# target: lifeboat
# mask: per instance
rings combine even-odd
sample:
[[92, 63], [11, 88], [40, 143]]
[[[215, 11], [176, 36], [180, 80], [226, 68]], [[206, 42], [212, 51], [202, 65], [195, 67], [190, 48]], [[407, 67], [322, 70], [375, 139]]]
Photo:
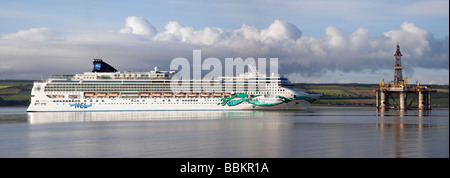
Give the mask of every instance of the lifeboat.
[[161, 96], [161, 93], [152, 93], [153, 96]]
[[107, 94], [105, 93], [99, 93], [96, 95], [101, 96], [105, 96]]
[[197, 93], [189, 93], [188, 96], [197, 96], [199, 94]]
[[230, 95], [230, 93], [224, 93], [224, 95]]
[[164, 93], [164, 96], [172, 96], [174, 94], [172, 93]]
[[186, 94], [182, 92], [179, 93], [177, 93], [176, 96], [184, 96]]
[[221, 93], [215, 93], [212, 95], [217, 96], [221, 96], [223, 94]]
[[119, 95], [119, 93], [109, 93], [110, 96], [115, 96]]
[[149, 93], [141, 93], [141, 96], [149, 96], [151, 94]]
[[201, 93], [201, 96], [210, 96], [212, 94], [210, 93]]
[[85, 96], [94, 96], [96, 94], [94, 93], [85, 93]]

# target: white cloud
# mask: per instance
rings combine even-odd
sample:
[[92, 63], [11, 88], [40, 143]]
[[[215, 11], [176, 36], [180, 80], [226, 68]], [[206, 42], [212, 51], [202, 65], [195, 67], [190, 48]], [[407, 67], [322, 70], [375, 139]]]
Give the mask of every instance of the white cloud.
[[302, 33], [296, 26], [290, 23], [284, 21], [276, 20], [266, 29], [261, 30], [260, 37], [263, 42], [269, 38], [273, 38], [275, 40], [288, 40], [290, 39], [295, 40], [301, 37]]
[[150, 37], [156, 34], [157, 32], [157, 30], [145, 19], [141, 17], [129, 16], [126, 20], [125, 28], [124, 26], [119, 32], [122, 33], [130, 33], [138, 35], [150, 36]]
[[[336, 81], [359, 81], [366, 76], [377, 78], [378, 71], [393, 70], [395, 43], [400, 42], [406, 75], [414, 75], [414, 68], [419, 67], [426, 68], [428, 72], [437, 69], [441, 73], [448, 70], [449, 61], [448, 38], [436, 39], [430, 33], [410, 22], [405, 22], [400, 25], [400, 29], [393, 30], [380, 34], [370, 34], [370, 30], [366, 28], [359, 28], [350, 33], [335, 26], [328, 26], [321, 37], [302, 36], [302, 31], [294, 24], [280, 20], [276, 20], [265, 28], [258, 28], [244, 24], [238, 29], [228, 31], [215, 27], [208, 27], [198, 30], [175, 21], [168, 22], [163, 30], [158, 32], [145, 18], [131, 16], [126, 19], [124, 27], [115, 32], [81, 32], [55, 37], [55, 33], [46, 28], [34, 28], [0, 36], [0, 65], [9, 67], [0, 71], [0, 78], [13, 78], [23, 71], [23, 65], [27, 64], [33, 67], [27, 69], [31, 76], [41, 73], [48, 75], [56, 73], [76, 73], [90, 70], [90, 59], [95, 58], [103, 58], [109, 63], [120, 70], [142, 71], [151, 69], [157, 64], [160, 68], [169, 67], [171, 59], [178, 57], [192, 58], [192, 49], [202, 49], [202, 57], [216, 57], [220, 59], [242, 57], [266, 58], [275, 57], [279, 58], [280, 72], [295, 77], [298, 82], [307, 81], [328, 82], [331, 75], [336, 80], [338, 73], [349, 79]], [[352, 78], [355, 74], [362, 74]], [[380, 82], [374, 79], [373, 83]]]
[[354, 53], [366, 53], [365, 49], [368, 49], [370, 44], [368, 42], [370, 38], [370, 36], [369, 38], [370, 33], [369, 29], [363, 28], [359, 28], [349, 36], [350, 44], [351, 44], [350, 49], [351, 52]]
[[7, 40], [14, 40], [33, 41], [46, 41], [54, 39], [54, 38], [56, 34], [47, 28], [30, 28], [32, 29], [24, 30], [19, 30], [18, 32], [1, 35], [0, 39]]
[[201, 30], [195, 30], [191, 27], [185, 27], [178, 22], [174, 21], [168, 22], [165, 27], [166, 31], [157, 33], [153, 38], [153, 40], [160, 41], [176, 41], [187, 42], [197, 44], [220, 46], [228, 46], [238, 40], [255, 40], [255, 41], [268, 43], [277, 41], [290, 40], [296, 40], [301, 37], [302, 32], [294, 25], [285, 21], [275, 20], [268, 28], [260, 30], [254, 27], [243, 24], [241, 29], [235, 30], [231, 32], [226, 32], [220, 28], [212, 27], [208, 27]]
[[413, 54], [409, 56], [422, 56], [425, 50], [430, 50], [429, 47], [429, 41], [428, 41], [431, 36], [431, 34], [425, 30], [418, 27], [415, 24], [407, 22], [404, 22], [401, 26], [401, 30], [394, 30], [387, 32], [384, 33], [384, 36], [391, 38], [394, 41], [400, 42], [406, 44], [408, 44], [408, 48], [412, 49]]
[[327, 45], [330, 50], [330, 52], [336, 52], [343, 53], [347, 52], [350, 42], [348, 37], [344, 32], [343, 30], [333, 26], [329, 26], [331, 27], [327, 27], [325, 31], [325, 40]]

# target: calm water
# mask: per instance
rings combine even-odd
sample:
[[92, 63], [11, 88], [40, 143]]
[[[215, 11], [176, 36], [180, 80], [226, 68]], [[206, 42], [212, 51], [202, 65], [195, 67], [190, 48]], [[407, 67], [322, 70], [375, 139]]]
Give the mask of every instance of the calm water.
[[0, 157], [192, 157], [298, 157], [417, 157], [449, 157], [449, 109], [436, 108], [430, 112], [409, 111], [405, 112], [396, 111], [378, 112], [373, 107], [312, 107], [310, 111], [294, 112], [252, 111], [169, 111], [127, 112], [72, 112], [26, 113], [26, 108], [0, 108]]

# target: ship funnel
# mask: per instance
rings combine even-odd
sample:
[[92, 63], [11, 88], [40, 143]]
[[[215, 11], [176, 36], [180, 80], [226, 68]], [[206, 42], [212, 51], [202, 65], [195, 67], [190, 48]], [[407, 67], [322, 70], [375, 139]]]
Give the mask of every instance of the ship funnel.
[[117, 70], [115, 68], [108, 64], [102, 61], [104, 60], [100, 59], [94, 59], [93, 63], [94, 67], [92, 71], [93, 72], [117, 72]]

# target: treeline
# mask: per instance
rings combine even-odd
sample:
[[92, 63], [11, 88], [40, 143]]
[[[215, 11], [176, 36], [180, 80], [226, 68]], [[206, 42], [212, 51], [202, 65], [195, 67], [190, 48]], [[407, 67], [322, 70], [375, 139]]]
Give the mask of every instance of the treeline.
[[[374, 90], [380, 87], [378, 84], [370, 84], [350, 83], [346, 84], [326, 83], [322, 84], [306, 83], [298, 83], [294, 86], [298, 89], [307, 93], [320, 93], [324, 95], [317, 101], [313, 104], [320, 105], [349, 105], [370, 106], [375, 105], [375, 95]], [[430, 87], [438, 91], [431, 93], [432, 102], [433, 106], [449, 107], [449, 85], [425, 85]], [[414, 95], [408, 95], [408, 100], [414, 99]]]
[[30, 104], [30, 100], [4, 100], [4, 99], [0, 97], [0, 106], [25, 106]]

